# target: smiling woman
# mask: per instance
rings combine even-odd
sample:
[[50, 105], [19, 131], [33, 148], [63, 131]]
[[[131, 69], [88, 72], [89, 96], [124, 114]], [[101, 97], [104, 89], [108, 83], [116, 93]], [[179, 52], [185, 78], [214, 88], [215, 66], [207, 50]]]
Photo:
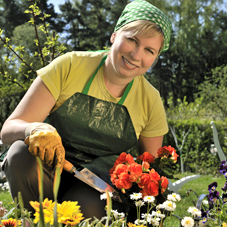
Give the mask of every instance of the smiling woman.
[[[53, 199], [53, 172], [57, 166], [62, 169], [61, 182], [59, 190], [58, 201], [77, 201], [81, 206], [81, 210], [86, 218], [95, 216], [99, 218], [105, 215], [105, 202], [99, 200], [100, 193], [74, 177], [65, 170], [65, 159], [70, 162], [78, 169], [87, 168], [111, 185], [109, 173], [118, 155], [124, 152], [137, 155], [146, 151], [156, 157], [158, 150], [162, 146], [163, 136], [168, 130], [164, 107], [159, 92], [147, 81], [143, 75], [154, 63], [162, 52], [167, 51], [169, 47], [171, 28], [171, 22], [159, 9], [144, 0], [135, 0], [128, 4], [123, 11], [110, 38], [112, 45], [110, 50], [93, 52], [89, 51], [74, 51], [63, 55], [57, 58], [45, 67], [37, 71], [38, 75], [26, 94], [12, 114], [6, 121], [2, 127], [1, 136], [3, 143], [12, 144], [3, 162], [3, 166], [13, 198], [17, 197], [18, 191], [22, 192], [25, 207], [32, 210], [29, 201], [37, 201], [38, 195], [36, 160], [35, 156], [40, 156], [44, 169], [44, 198]], [[120, 204], [113, 202], [113, 206], [123, 210], [127, 207], [127, 204]], [[56, 6], [59, 1], [52, 1]]]

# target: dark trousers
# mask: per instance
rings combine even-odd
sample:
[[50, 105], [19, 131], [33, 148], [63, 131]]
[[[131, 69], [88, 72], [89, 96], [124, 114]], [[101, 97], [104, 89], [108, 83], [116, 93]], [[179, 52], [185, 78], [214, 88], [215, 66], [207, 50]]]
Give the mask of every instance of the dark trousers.
[[[5, 159], [4, 160], [2, 166], [4, 172], [5, 172], [10, 189], [10, 192], [13, 199], [18, 196], [18, 192], [21, 192], [24, 203], [25, 208], [31, 211], [34, 211], [32, 207], [30, 206], [29, 201], [39, 201], [38, 181], [37, 174], [37, 165], [36, 158], [29, 153], [27, 144], [26, 146], [23, 141], [16, 141], [10, 148]], [[78, 201], [78, 203], [81, 207], [81, 211], [86, 219], [94, 216], [100, 218], [106, 215], [105, 208], [106, 204], [106, 200], [100, 200], [100, 193], [94, 189], [77, 179], [71, 174], [63, 170], [61, 176], [61, 180], [58, 197], [58, 203], [62, 203], [64, 201]], [[47, 198], [53, 201], [53, 184], [54, 176], [49, 173], [44, 169], [43, 173], [44, 195], [44, 199]]]

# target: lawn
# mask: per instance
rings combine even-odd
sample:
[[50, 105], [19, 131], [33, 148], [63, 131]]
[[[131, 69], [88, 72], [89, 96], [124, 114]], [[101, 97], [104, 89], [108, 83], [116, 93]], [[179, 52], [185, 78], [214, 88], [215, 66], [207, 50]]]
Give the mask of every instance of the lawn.
[[[208, 192], [208, 185], [213, 182], [215, 181], [219, 184], [217, 189], [220, 193], [221, 191], [221, 187], [223, 187], [225, 183], [225, 178], [222, 174], [218, 177], [208, 176], [202, 176], [199, 178], [195, 180], [193, 180], [183, 185], [181, 189], [179, 189], [179, 193], [181, 196], [181, 201], [177, 203], [177, 207], [175, 211], [172, 213], [174, 214], [181, 217], [190, 216], [190, 215], [187, 211], [187, 210], [190, 206], [194, 206], [197, 200], [197, 198], [196, 194], [198, 195], [203, 194], [207, 194]], [[7, 208], [7, 210], [10, 210], [13, 206], [12, 200], [9, 192], [7, 191], [0, 191], [0, 201], [4, 202], [3, 203], [3, 206]], [[168, 218], [167, 218], [165, 222], [164, 223], [164, 227], [178, 227], [180, 226], [180, 222], [178, 218], [173, 216]], [[183, 178], [181, 177], [187, 176], [185, 174], [183, 175], [177, 175], [178, 178]], [[197, 193], [195, 194], [194, 192], [186, 193], [191, 189]]]

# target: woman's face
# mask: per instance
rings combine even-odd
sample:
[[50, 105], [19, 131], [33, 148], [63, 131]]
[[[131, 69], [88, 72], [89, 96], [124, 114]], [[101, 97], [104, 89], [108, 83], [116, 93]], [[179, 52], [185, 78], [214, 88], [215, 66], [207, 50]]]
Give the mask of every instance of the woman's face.
[[146, 37], [138, 35], [134, 36], [133, 35], [132, 31], [120, 31], [111, 35], [111, 41], [112, 45], [110, 53], [110, 61], [115, 72], [119, 77], [126, 78], [133, 78], [137, 76], [145, 73], [151, 66], [155, 60], [158, 56], [161, 47], [162, 41], [162, 36], [150, 37]]

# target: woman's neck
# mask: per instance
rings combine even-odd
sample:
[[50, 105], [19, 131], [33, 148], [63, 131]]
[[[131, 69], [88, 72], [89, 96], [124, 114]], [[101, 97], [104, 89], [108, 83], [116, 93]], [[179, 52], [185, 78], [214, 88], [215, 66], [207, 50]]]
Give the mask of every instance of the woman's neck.
[[128, 84], [129, 83], [130, 83], [132, 79], [131, 78], [127, 79], [128, 78], [122, 78], [116, 74], [114, 69], [113, 68], [111, 62], [110, 64], [108, 57], [105, 63], [103, 71], [104, 79], [105, 84], [109, 92], [116, 98], [118, 98], [122, 96]]

